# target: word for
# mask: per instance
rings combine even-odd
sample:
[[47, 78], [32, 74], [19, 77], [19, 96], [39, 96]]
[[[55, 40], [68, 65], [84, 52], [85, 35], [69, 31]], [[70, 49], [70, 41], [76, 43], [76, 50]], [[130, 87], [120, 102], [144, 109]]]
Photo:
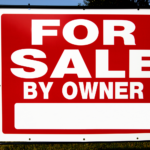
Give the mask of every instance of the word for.
[[[96, 24], [93, 22], [89, 20], [85, 19], [76, 19], [67, 23], [64, 27], [62, 33], [63, 31], [63, 36], [67, 42], [72, 43], [70, 44], [81, 46], [90, 44], [97, 40], [99, 34], [99, 30]], [[103, 44], [106, 45], [114, 45], [114, 37], [122, 37], [124, 40], [124, 44], [127, 45], [136, 45], [135, 43], [135, 39], [133, 35], [130, 33], [134, 32], [135, 28], [136, 28], [134, 23], [130, 21], [126, 20], [103, 20]], [[60, 26], [60, 20], [56, 19], [46, 20], [37, 20], [33, 19], [32, 22], [32, 45], [43, 45], [43, 36], [58, 36], [58, 33], [56, 29], [47, 30], [43, 30], [43, 27], [46, 26]], [[87, 29], [87, 34], [86, 38], [82, 39], [77, 39], [74, 35], [74, 28], [80, 25], [85, 26]], [[114, 30], [115, 26], [120, 26], [124, 28], [124, 30], [118, 31], [116, 31]]]

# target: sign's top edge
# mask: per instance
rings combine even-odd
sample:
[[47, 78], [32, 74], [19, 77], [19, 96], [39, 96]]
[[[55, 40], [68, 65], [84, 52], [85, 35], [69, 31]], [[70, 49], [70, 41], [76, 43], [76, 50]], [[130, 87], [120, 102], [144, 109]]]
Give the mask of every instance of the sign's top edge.
[[12, 8], [14, 9], [8, 8], [0, 8], [0, 17], [3, 14], [71, 14], [69, 15], [74, 14], [87, 14], [91, 15], [98, 14], [103, 14], [120, 15], [150, 15], [150, 10], [148, 9], [70, 9], [72, 8], [65, 9], [61, 9], [57, 8], [53, 9], [44, 9], [40, 8], [42, 9], [35, 8], [37, 9], [28, 8], [24, 9], [20, 8], [21, 9], [17, 8], [18, 9]]
[[41, 9], [150, 9], [150, 7], [146, 6], [145, 8], [145, 6], [137, 7], [129, 7], [131, 6], [127, 7], [95, 7], [95, 6], [93, 7], [89, 6], [91, 7], [87, 6], [68, 6], [70, 5], [66, 6], [61, 6], [45, 5], [33, 5], [27, 4], [29, 5], [0, 5], [0, 8], [4, 8], [8, 9], [7, 8], [15, 9], [19, 8], [17, 9], [22, 8], [20, 9], [24, 8], [28, 8]]

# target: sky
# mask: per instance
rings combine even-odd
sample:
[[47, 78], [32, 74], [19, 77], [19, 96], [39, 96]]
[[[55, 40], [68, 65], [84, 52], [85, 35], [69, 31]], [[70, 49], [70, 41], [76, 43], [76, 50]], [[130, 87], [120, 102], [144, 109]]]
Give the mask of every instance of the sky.
[[75, 6], [77, 6], [79, 2], [80, 3], [83, 4], [83, 0], [0, 0], [0, 5], [28, 5], [29, 2], [31, 6], [32, 5], [50, 5], [61, 6], [65, 5], [65, 6], [69, 5], [72, 6], [70, 5]]

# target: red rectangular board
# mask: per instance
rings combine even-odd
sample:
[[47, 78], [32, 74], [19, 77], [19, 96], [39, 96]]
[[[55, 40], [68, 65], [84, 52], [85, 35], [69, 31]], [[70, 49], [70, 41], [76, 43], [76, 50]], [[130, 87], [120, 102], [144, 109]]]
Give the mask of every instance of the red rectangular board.
[[[140, 78], [131, 78], [129, 75], [130, 65], [129, 60], [130, 50], [150, 50], [149, 38], [150, 32], [148, 20], [150, 20], [150, 15], [127, 15], [119, 14], [121, 15], [101, 14], [4, 14], [1, 16], [2, 46], [2, 130], [4, 134], [114, 134], [121, 133], [119, 134], [128, 133], [150, 133], [150, 129], [15, 129], [15, 104], [18, 103], [92, 103], [145, 103], [150, 103], [149, 85], [150, 79], [142, 77]], [[63, 31], [66, 24], [74, 20], [78, 20], [79, 19], [88, 20], [96, 25], [99, 31], [98, 36], [94, 42], [86, 45], [76, 45], [69, 42], [64, 38]], [[39, 50], [45, 54], [47, 58], [34, 58], [30, 53], [24, 57], [24, 58], [42, 62], [47, 66], [48, 70], [43, 76], [36, 78], [24, 78], [18, 77], [12, 73], [11, 68], [23, 68], [27, 73], [36, 71], [31, 67], [18, 65], [12, 61], [12, 54], [18, 50], [31, 49]], [[51, 76], [64, 51], [72, 50], [73, 51], [78, 50], [81, 55], [92, 78], [86, 78], [77, 76], [77, 74], [65, 73], [64, 77], [56, 77], [52, 78]], [[135, 30], [131, 33], [135, 40], [135, 45], [125, 44], [124, 38], [119, 36], [114, 38], [114, 44], [104, 44], [104, 20], [122, 20], [132, 22], [135, 26]], [[96, 77], [96, 50], [108, 50], [109, 58], [109, 70], [121, 71], [125, 71], [125, 78], [100, 78]], [[43, 30], [57, 30], [57, 36], [43, 36], [43, 45], [32, 45], [32, 20], [60, 20], [60, 26], [43, 26]], [[84, 99], [83, 99], [80, 87], [78, 82], [83, 82], [85, 88], [86, 82], [90, 82], [93, 87], [94, 82], [98, 83], [94, 99], [90, 99], [89, 95]], [[69, 82], [69, 81], [74, 83], [78, 89], [76, 96], [71, 100], [66, 98], [62, 92], [62, 89], [65, 83]], [[36, 90], [38, 95], [35, 98], [27, 99], [24, 96], [24, 82], [34, 82], [37, 86]], [[104, 82], [108, 88], [109, 82], [113, 82], [113, 98], [109, 99], [106, 93], [104, 95], [104, 99], [100, 99], [100, 82]], [[130, 85], [131, 82], [139, 82], [143, 84], [143, 98], [139, 98], [139, 94], [135, 94], [134, 100], [131, 98]], [[74, 29], [74, 36], [79, 40], [86, 39], [88, 30], [82, 23]], [[127, 90], [127, 92], [123, 92], [119, 95], [125, 95], [129, 98], [116, 98], [115, 87], [116, 82], [124, 82], [128, 84], [127, 86], [121, 86]], [[39, 84], [39, 82], [43, 82], [46, 86], [48, 82], [53, 82], [52, 88], [50, 90], [48, 99], [43, 99], [43, 93]], [[115, 26], [114, 31], [123, 31], [125, 27], [119, 26]], [[71, 60], [68, 65], [68, 68], [76, 68]], [[150, 67], [142, 67], [143, 72], [150, 71]], [[72, 88], [68, 88], [68, 93], [72, 95]], [[150, 56], [147, 55], [143, 60], [149, 60]], [[33, 93], [29, 93], [31, 96]]]

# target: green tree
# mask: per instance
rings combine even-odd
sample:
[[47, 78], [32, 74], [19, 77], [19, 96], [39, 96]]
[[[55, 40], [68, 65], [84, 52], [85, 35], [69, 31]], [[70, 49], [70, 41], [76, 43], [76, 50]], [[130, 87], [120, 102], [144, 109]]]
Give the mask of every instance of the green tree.
[[127, 8], [131, 7], [135, 7], [142, 6], [142, 7], [149, 6], [148, 4], [148, 0], [137, 0], [137, 2], [136, 2], [133, 0], [84, 0], [84, 2], [85, 6], [98, 7], [117, 7], [115, 8], [123, 7], [121, 8], [125, 7]]

